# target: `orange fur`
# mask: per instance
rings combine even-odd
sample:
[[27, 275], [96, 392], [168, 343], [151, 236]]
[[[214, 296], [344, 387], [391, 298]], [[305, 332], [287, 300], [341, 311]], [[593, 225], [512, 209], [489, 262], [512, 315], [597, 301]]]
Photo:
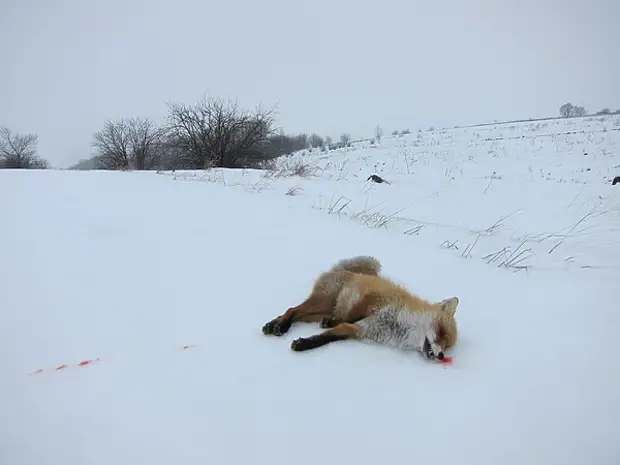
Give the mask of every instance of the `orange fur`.
[[346, 266], [334, 267], [329, 271], [321, 274], [315, 282], [310, 296], [298, 306], [291, 308], [263, 326], [263, 333], [279, 336], [286, 333], [292, 324], [297, 321], [313, 322], [320, 321], [323, 328], [332, 328], [318, 336], [335, 340], [341, 339], [358, 338], [360, 333], [360, 327], [354, 323], [371, 316], [381, 309], [391, 308], [415, 314], [429, 314], [433, 316], [433, 328], [436, 335], [435, 344], [443, 350], [448, 350], [456, 344], [458, 334], [454, 314], [459, 302], [457, 298], [448, 299], [439, 303], [433, 303], [419, 297], [400, 285], [385, 277], [378, 275], [378, 263], [366, 257], [359, 257], [346, 261]]

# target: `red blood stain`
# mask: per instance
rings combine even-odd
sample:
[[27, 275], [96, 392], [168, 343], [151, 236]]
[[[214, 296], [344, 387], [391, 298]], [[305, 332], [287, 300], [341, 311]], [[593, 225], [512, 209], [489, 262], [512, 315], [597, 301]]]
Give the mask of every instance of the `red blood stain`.
[[84, 366], [88, 365], [95, 362], [94, 361], [94, 360], [86, 360], [81, 362], [77, 365], [81, 367]]

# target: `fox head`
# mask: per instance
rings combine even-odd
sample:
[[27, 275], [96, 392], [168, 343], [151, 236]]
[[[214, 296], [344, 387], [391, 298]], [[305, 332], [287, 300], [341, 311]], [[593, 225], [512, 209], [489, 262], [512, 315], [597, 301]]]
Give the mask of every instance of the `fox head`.
[[457, 338], [457, 329], [456, 325], [455, 314], [459, 301], [458, 297], [453, 297], [442, 301], [436, 305], [437, 312], [427, 332], [422, 351], [423, 355], [430, 360], [438, 359], [441, 360], [444, 358], [444, 353], [455, 345]]

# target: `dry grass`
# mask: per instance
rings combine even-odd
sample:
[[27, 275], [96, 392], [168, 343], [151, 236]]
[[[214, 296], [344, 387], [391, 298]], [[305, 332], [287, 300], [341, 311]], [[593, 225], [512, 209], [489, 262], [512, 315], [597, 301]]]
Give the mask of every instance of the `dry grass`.
[[490, 236], [494, 234], [499, 230], [505, 227], [505, 221], [511, 217], [521, 212], [521, 210], [517, 210], [509, 214], [502, 216], [495, 222], [485, 229], [483, 230], [471, 230], [475, 233], [484, 236]]
[[482, 234], [478, 234], [475, 240], [472, 244], [468, 244], [461, 254], [461, 256], [465, 258], [469, 258], [471, 257], [471, 253], [475, 247], [479, 240]]
[[497, 263], [497, 267], [501, 267], [514, 270], [516, 272], [529, 269], [531, 265], [528, 265], [524, 262], [534, 256], [533, 251], [529, 248], [523, 249], [527, 242], [525, 238], [516, 248], [512, 249], [509, 247], [505, 247], [499, 251], [487, 255], [481, 258], [489, 264]]
[[299, 192], [303, 191], [303, 189], [299, 187], [295, 186], [296, 187], [289, 188], [285, 194], [285, 195], [290, 196], [294, 196], [298, 194]]
[[450, 249], [460, 250], [456, 244], [458, 243], [458, 240], [451, 242], [447, 240], [445, 240], [440, 246], [449, 250]]
[[340, 161], [330, 160], [321, 171], [321, 175], [327, 173], [333, 179], [334, 177], [336, 181], [346, 180], [348, 176], [348, 172], [346, 168], [349, 163], [349, 159], [346, 158]]
[[283, 159], [279, 161], [273, 160], [264, 165], [265, 172], [264, 176], [265, 178], [276, 179], [291, 177], [296, 176], [303, 178], [317, 177], [319, 173], [319, 169], [315, 166], [313, 166], [301, 160], [296, 160], [292, 161], [287, 159]]
[[[565, 244], [568, 240], [575, 241], [577, 238], [584, 237], [588, 239], [595, 235], [604, 234], [610, 232], [610, 224], [605, 225], [595, 220], [607, 217], [620, 216], [620, 203], [615, 198], [618, 194], [615, 192], [605, 198], [600, 199], [600, 205], [592, 207], [575, 222], [554, 232], [538, 234], [528, 239], [533, 242], [542, 243], [553, 240], [553, 244], [546, 253], [550, 255]], [[568, 209], [573, 205], [580, 194], [579, 192], [567, 208]], [[620, 241], [615, 243], [620, 245]]]
[[[366, 207], [356, 212], [352, 211], [349, 206], [353, 200], [341, 195], [337, 198], [334, 193], [329, 201], [325, 202], [320, 201], [318, 206], [312, 207], [324, 211], [331, 215], [345, 216], [349, 219], [360, 223], [370, 228], [383, 228], [387, 229], [390, 224], [397, 222], [414, 222], [414, 220], [398, 216], [405, 208], [396, 211], [392, 213], [384, 213], [376, 210], [381, 204], [376, 205], [372, 207]], [[403, 234], [410, 235], [418, 234], [424, 225], [419, 223], [417, 226], [407, 229]]]

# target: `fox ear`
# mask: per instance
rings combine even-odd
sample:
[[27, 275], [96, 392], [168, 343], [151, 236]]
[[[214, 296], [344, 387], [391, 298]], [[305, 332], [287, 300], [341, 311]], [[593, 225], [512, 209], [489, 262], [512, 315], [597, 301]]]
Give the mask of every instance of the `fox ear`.
[[452, 316], [455, 314], [458, 304], [459, 306], [459, 301], [458, 297], [451, 297], [453, 298], [445, 299], [439, 303], [442, 311], [446, 312], [448, 315]]

